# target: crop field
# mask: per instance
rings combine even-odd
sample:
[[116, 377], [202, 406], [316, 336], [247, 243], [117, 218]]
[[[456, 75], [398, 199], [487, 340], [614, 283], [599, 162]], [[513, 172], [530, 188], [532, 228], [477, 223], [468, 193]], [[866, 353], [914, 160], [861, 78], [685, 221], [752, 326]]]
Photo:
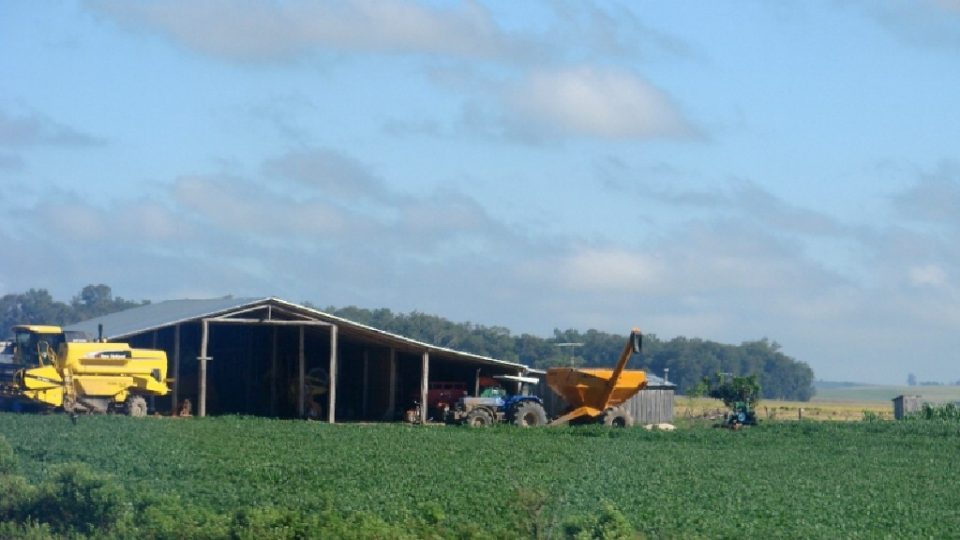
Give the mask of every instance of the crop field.
[[854, 385], [852, 386], [840, 386], [825, 388], [818, 387], [813, 402], [870, 402], [890, 404], [891, 400], [900, 395], [921, 395], [927, 402], [938, 403], [960, 401], [960, 386], [950, 385], [908, 386], [890, 386]]
[[[960, 467], [955, 466], [960, 444], [960, 428], [956, 422], [770, 422], [736, 432], [691, 424], [672, 433], [578, 427], [552, 429], [421, 427], [398, 425], [339, 425], [242, 417], [196, 419], [83, 417], [74, 425], [65, 415], [0, 415], [0, 486], [8, 495], [31, 485], [36, 492], [20, 512], [34, 520], [28, 529], [11, 521], [11, 503], [0, 500], [0, 515], [8, 520], [0, 535], [29, 532], [37, 538], [65, 533], [118, 538], [423, 538], [800, 538], [955, 537], [960, 519]], [[73, 505], [86, 503], [99, 521], [73, 529], [31, 509]]]
[[[851, 400], [813, 400], [806, 402], [762, 399], [756, 409], [759, 419], [767, 421], [784, 421], [805, 420], [828, 421], [862, 421], [866, 415], [876, 418], [893, 420], [893, 411], [891, 401]], [[674, 403], [675, 416], [680, 419], [699, 418], [714, 418], [724, 415], [727, 410], [720, 400], [709, 398], [676, 396]]]

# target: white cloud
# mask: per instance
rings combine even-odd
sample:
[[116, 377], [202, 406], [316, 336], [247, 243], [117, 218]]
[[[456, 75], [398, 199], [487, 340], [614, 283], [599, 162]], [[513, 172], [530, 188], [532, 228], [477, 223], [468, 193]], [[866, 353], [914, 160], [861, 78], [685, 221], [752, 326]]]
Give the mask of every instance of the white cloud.
[[189, 176], [178, 179], [173, 188], [173, 197], [183, 210], [187, 211], [191, 217], [216, 226], [221, 233], [230, 236], [239, 235], [252, 241], [258, 238], [289, 238], [293, 240], [303, 236], [313, 239], [342, 231], [346, 224], [345, 217], [340, 209], [314, 198], [298, 199], [276, 193], [242, 178], [211, 176]]
[[268, 160], [262, 168], [264, 175], [271, 177], [279, 177], [292, 180], [306, 187], [315, 188], [327, 196], [378, 199], [386, 196], [386, 189], [382, 182], [371, 173], [365, 165], [350, 157], [329, 148], [316, 148], [308, 150], [292, 152], [275, 159]]
[[909, 268], [909, 279], [911, 284], [915, 286], [922, 286], [939, 287], [947, 284], [947, 275], [944, 269], [937, 265], [933, 264], [926, 264], [928, 265], [913, 266]]
[[103, 140], [62, 124], [37, 113], [24, 114], [16, 115], [0, 110], [0, 147], [19, 147], [44, 145], [59, 146], [92, 146], [104, 144]]
[[664, 93], [634, 73], [616, 69], [583, 66], [556, 70], [535, 70], [505, 96], [508, 118], [505, 123], [518, 133], [544, 136], [570, 135], [589, 136], [613, 139], [630, 139], [660, 137], [688, 137], [696, 135], [696, 130], [686, 121]]
[[953, 51], [960, 51], [960, 3], [956, 0], [894, 0], [885, 2], [866, 1], [861, 3], [866, 13], [894, 35], [909, 44]]
[[893, 202], [896, 210], [904, 217], [918, 221], [951, 225], [960, 230], [960, 212], [956, 209], [960, 208], [960, 167], [952, 163], [942, 163], [935, 172], [921, 174], [918, 180], [910, 187], [895, 196]]
[[664, 268], [655, 259], [616, 248], [588, 248], [575, 251], [563, 258], [559, 264], [559, 275], [563, 284], [568, 288], [574, 290], [620, 292], [652, 290], [662, 283]]
[[269, 62], [293, 60], [314, 52], [332, 51], [430, 54], [469, 58], [508, 57], [529, 46], [499, 28], [484, 7], [472, 2], [449, 7], [438, 7], [397, 0], [352, 0], [340, 2], [314, 2], [303, 0], [276, 2], [265, 0], [177, 0], [133, 3], [117, 0], [90, 0], [86, 5], [95, 12], [126, 25], [141, 26], [163, 33], [176, 42], [209, 55], [236, 60]]

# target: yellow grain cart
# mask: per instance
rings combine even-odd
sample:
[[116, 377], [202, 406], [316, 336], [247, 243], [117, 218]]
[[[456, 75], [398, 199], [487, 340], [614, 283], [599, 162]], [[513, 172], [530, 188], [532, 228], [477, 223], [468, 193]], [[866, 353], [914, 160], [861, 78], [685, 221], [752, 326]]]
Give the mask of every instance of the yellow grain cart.
[[564, 399], [572, 407], [569, 411], [552, 421], [550, 425], [564, 425], [572, 423], [600, 422], [609, 426], [627, 427], [633, 425], [633, 417], [621, 405], [646, 386], [647, 382], [645, 372], [638, 370], [624, 370], [626, 364], [632, 354], [641, 352], [642, 335], [639, 329], [634, 328], [631, 333], [630, 337], [614, 369], [562, 368], [549, 368], [547, 372], [547, 382], [550, 388]]
[[22, 325], [13, 327], [14, 339], [9, 360], [0, 365], [0, 395], [15, 404], [31, 404], [62, 409], [70, 413], [91, 412], [123, 412], [132, 416], [146, 416], [147, 404], [144, 396], [161, 396], [168, 393], [167, 378], [167, 358], [164, 351], [131, 348], [128, 344], [69, 339], [66, 333], [58, 326]]

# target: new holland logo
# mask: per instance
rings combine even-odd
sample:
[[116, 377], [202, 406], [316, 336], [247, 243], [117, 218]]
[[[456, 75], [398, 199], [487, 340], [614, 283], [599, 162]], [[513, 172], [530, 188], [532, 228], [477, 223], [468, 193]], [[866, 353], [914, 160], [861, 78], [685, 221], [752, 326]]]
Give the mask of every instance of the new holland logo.
[[98, 359], [126, 359], [130, 358], [130, 351], [102, 351], [95, 353], [91, 353], [86, 356], [87, 358]]

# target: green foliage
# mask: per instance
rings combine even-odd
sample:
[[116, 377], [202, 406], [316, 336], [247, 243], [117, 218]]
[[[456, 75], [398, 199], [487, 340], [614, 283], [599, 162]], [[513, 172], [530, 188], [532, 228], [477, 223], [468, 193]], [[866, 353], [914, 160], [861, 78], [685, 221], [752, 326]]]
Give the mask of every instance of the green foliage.
[[617, 509], [610, 501], [602, 501], [599, 514], [595, 516], [579, 516], [569, 519], [564, 527], [565, 536], [574, 540], [628, 540], [641, 538], [624, 514]]
[[69, 463], [58, 466], [52, 471], [50, 480], [42, 483], [33, 503], [30, 513], [34, 519], [50, 524], [55, 530], [64, 531], [75, 529], [85, 533], [110, 531], [116, 526], [124, 511], [125, 495], [122, 489], [107, 476], [93, 471], [89, 466], [84, 464]]
[[919, 411], [907, 416], [908, 419], [916, 420], [954, 422], [960, 422], [960, 407], [953, 403], [949, 403], [938, 405], [928, 403], [924, 403]]
[[87, 285], [69, 304], [54, 300], [46, 289], [32, 289], [22, 294], [7, 294], [0, 298], [0, 340], [9, 335], [11, 327], [18, 324], [40, 324], [65, 325], [149, 303], [148, 301], [134, 302], [113, 296], [109, 285]]
[[[438, 345], [523, 363], [540, 368], [573, 364], [585, 367], [612, 367], [623, 349], [628, 336], [597, 331], [554, 330], [553, 337], [545, 339], [530, 335], [512, 336], [506, 328], [477, 325], [470, 323], [454, 323], [440, 317], [419, 313], [399, 314], [387, 309], [370, 310], [356, 307], [337, 308], [330, 306], [324, 310], [350, 320]], [[763, 387], [763, 398], [807, 401], [814, 395], [813, 372], [808, 365], [783, 354], [778, 343], [764, 339], [735, 346], [697, 339], [679, 337], [663, 342], [654, 335], [644, 335], [644, 351], [632, 360], [629, 367], [646, 370], [659, 375], [669, 368], [672, 382], [677, 384], [679, 394], [694, 392], [702, 378], [718, 372], [755, 373]], [[572, 351], [564, 351], [557, 347], [557, 343], [583, 343]]]
[[[183, 538], [631, 538], [639, 536], [675, 538], [883, 538], [895, 530], [898, 537], [952, 537], [959, 498], [960, 468], [953, 466], [960, 433], [955, 422], [766, 423], [738, 433], [708, 428], [666, 432], [572, 428], [518, 429], [508, 425], [486, 430], [378, 425], [337, 425], [238, 417], [185, 420], [84, 417], [74, 427], [65, 416], [0, 414], [0, 429], [16, 454], [22, 476], [0, 475], [0, 537]], [[35, 503], [51, 496], [55, 485], [99, 506], [78, 512], [73, 502], [60, 500], [41, 516]], [[77, 516], [74, 524], [46, 515], [66, 507]], [[87, 469], [67, 468], [66, 478], [56, 463], [83, 462]], [[93, 530], [89, 517], [99, 515], [102, 529]]]
[[729, 408], [733, 408], [737, 402], [748, 404], [751, 409], [755, 408], [760, 399], [761, 389], [756, 376], [736, 376], [727, 381], [721, 374], [716, 374], [712, 380], [705, 377], [701, 383], [700, 388], [706, 387], [708, 396], [720, 400]]
[[17, 461], [12, 448], [6, 439], [0, 434], [0, 476], [14, 474], [17, 469]]

